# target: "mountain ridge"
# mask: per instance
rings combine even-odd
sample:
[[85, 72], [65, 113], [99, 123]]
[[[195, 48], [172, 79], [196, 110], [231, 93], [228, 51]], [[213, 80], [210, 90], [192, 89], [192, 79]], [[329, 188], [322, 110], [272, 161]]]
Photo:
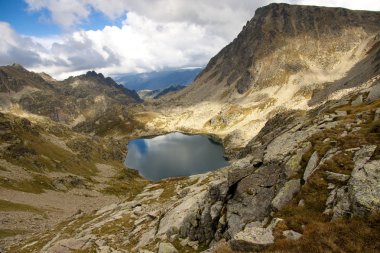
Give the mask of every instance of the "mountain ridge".
[[[2, 199], [0, 207], [8, 216], [0, 218], [9, 236], [3, 239], [9, 252], [147, 252], [225, 252], [377, 252], [380, 248], [380, 215], [379, 180], [380, 170], [380, 12], [353, 11], [348, 9], [272, 4], [259, 10], [234, 41], [214, 57], [192, 85], [178, 92], [165, 95], [156, 101], [133, 103], [123, 101], [124, 93], [117, 89], [105, 89], [110, 83], [102, 75], [92, 72], [65, 82], [69, 93], [58, 98], [69, 103], [61, 105], [64, 112], [74, 96], [76, 103], [83, 104], [82, 120], [77, 114], [64, 121], [33, 110], [44, 97], [38, 96], [28, 100], [29, 106], [0, 112], [0, 196], [14, 196], [14, 200]], [[223, 143], [230, 165], [213, 172], [181, 178], [170, 178], [156, 182], [148, 182], [121, 165], [129, 139], [153, 136], [175, 131], [191, 134], [206, 134]], [[34, 88], [48, 87], [49, 83], [32, 73], [26, 74], [14, 66], [15, 70], [26, 75], [23, 81], [12, 83], [17, 89], [30, 82]], [[10, 103], [17, 103], [24, 94], [7, 92], [8, 78], [0, 79], [1, 96], [12, 96]], [[20, 223], [26, 228], [25, 235], [11, 236], [20, 233]], [[47, 203], [43, 211], [38, 203], [41, 199]], [[63, 219], [60, 224], [48, 215]], [[60, 199], [58, 205], [48, 194]], [[60, 216], [55, 212], [57, 208], [66, 214]], [[100, 86], [92, 82], [101, 78]], [[69, 208], [61, 205], [70, 200]], [[84, 212], [77, 210], [83, 206], [87, 207]]]

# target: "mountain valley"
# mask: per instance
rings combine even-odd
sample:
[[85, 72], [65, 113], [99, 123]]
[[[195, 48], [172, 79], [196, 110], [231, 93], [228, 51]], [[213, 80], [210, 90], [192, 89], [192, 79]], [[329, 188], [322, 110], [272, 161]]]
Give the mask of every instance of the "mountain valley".
[[[152, 99], [142, 100], [137, 93], [94, 71], [59, 81], [44, 73], [33, 73], [16, 64], [0, 67], [0, 230], [0, 252], [138, 252], [143, 253], [160, 252], [380, 252], [380, 13], [334, 8], [280, 4], [271, 4], [259, 9], [234, 40], [213, 57], [191, 85]], [[198, 175], [152, 181], [142, 178], [135, 170], [124, 167], [128, 141], [135, 138], [161, 135], [173, 132], [207, 135], [223, 145], [230, 165], [218, 170]]]

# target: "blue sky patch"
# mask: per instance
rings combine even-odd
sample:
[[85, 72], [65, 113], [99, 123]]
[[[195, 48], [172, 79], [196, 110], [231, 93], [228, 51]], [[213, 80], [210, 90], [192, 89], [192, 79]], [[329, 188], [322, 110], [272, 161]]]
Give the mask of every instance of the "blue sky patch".
[[[44, 9], [37, 11], [28, 11], [28, 5], [22, 0], [0, 0], [0, 21], [9, 23], [16, 32], [20, 34], [32, 36], [37, 36], [37, 37], [58, 35], [65, 31], [63, 29], [52, 21], [50, 12], [46, 9]], [[116, 20], [111, 20], [102, 13], [91, 8], [91, 13], [87, 20], [82, 20], [82, 23], [72, 29], [95, 30], [102, 29], [108, 25], [115, 25], [120, 27], [122, 22], [127, 17], [124, 15]]]

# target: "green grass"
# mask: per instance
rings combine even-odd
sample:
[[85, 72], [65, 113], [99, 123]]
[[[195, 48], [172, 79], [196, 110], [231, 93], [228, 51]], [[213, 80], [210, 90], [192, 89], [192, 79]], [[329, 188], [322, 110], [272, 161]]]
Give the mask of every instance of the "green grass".
[[52, 184], [51, 179], [41, 174], [37, 174], [33, 175], [33, 180], [30, 180], [18, 181], [7, 179], [6, 181], [5, 179], [0, 177], [0, 186], [4, 187], [5, 188], [19, 191], [31, 193], [38, 194], [45, 192], [45, 190], [54, 190], [54, 188]]
[[107, 182], [108, 186], [102, 190], [103, 193], [122, 197], [128, 196], [128, 199], [132, 199], [143, 190], [143, 188], [147, 185], [148, 181], [142, 178], [138, 174], [135, 170], [129, 169], [123, 167], [119, 169], [119, 174], [115, 178], [111, 179]]

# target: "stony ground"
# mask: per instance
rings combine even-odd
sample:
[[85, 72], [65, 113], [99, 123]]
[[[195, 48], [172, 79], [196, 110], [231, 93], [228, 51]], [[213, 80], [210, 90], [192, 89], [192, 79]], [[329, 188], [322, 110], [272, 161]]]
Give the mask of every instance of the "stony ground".
[[380, 208], [378, 179], [380, 155], [380, 101], [372, 96], [379, 84], [371, 87], [364, 87], [359, 94], [349, 95], [337, 101], [332, 101], [309, 112], [295, 111], [273, 117], [259, 133], [246, 147], [230, 153], [231, 165], [221, 170], [191, 177], [169, 179], [147, 184], [135, 197], [108, 205], [91, 212], [78, 213], [47, 232], [33, 236], [28, 241], [10, 248], [8, 252], [204, 252], [250, 252], [258, 250], [266, 252], [376, 252], [380, 249], [379, 240]]

